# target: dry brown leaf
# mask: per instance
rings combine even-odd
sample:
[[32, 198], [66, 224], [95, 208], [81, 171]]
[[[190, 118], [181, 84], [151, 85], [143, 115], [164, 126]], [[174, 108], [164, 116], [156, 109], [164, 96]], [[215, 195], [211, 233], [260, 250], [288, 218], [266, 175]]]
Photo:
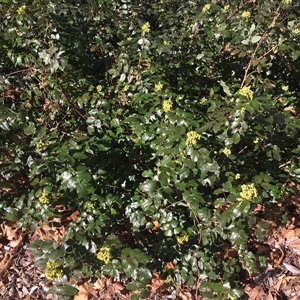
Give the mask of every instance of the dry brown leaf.
[[88, 300], [89, 292], [85, 289], [86, 288], [82, 285], [76, 288], [80, 291], [78, 293], [74, 298], [74, 300]]
[[265, 295], [265, 293], [262, 286], [258, 285], [253, 287], [249, 285], [245, 288], [246, 293], [249, 295], [249, 300], [262, 300]]
[[[49, 226], [48, 224], [44, 223], [41, 226], [37, 227], [31, 239], [33, 241], [38, 240], [36, 239], [42, 240], [46, 240], [48, 239], [53, 240], [57, 242], [60, 242], [65, 234], [66, 228], [63, 226], [59, 227]], [[59, 218], [53, 218], [49, 223], [51, 226], [51, 223], [56, 223], [61, 224], [61, 219]]]
[[295, 228], [294, 231], [295, 231], [295, 235], [299, 237], [300, 237], [300, 228]]
[[9, 253], [5, 253], [3, 258], [1, 262], [0, 263], [0, 278], [1, 280], [4, 273], [5, 275], [5, 273], [9, 268], [11, 264], [12, 258], [13, 260], [13, 255]]
[[5, 235], [7, 239], [11, 241], [12, 240], [14, 240], [18, 238], [19, 234], [19, 230], [20, 229], [16, 228], [16, 223], [12, 224], [9, 225], [11, 226], [6, 226], [6, 228]]
[[296, 236], [296, 233], [294, 229], [282, 229], [281, 231], [281, 235], [286, 239], [291, 238]]
[[158, 221], [154, 221], [152, 222], [153, 224], [153, 228], [150, 230], [155, 231], [159, 230], [160, 226], [159, 222]]
[[97, 279], [97, 280], [94, 284], [94, 288], [97, 290], [104, 291], [102, 290], [106, 289], [107, 285], [107, 278], [103, 276], [102, 277]]
[[17, 239], [13, 240], [10, 241], [9, 244], [10, 247], [15, 248], [17, 247], [18, 248], [20, 247], [23, 241], [23, 237], [24, 236], [20, 235], [19, 236]]
[[289, 111], [293, 114], [291, 115], [296, 115], [297, 113], [294, 107], [290, 106], [287, 107], [286, 108], [285, 106], [284, 111]]
[[185, 300], [193, 300], [193, 298], [191, 294], [189, 293], [191, 292], [179, 292], [179, 295], [180, 299]]
[[282, 246], [278, 245], [277, 246], [274, 250], [270, 252], [270, 259], [272, 262], [274, 266], [278, 266], [281, 265], [282, 262], [285, 256], [284, 252], [281, 247]]
[[165, 268], [166, 270], [170, 269], [174, 269], [174, 266], [172, 262], [168, 262], [165, 264]]
[[151, 284], [148, 284], [147, 286], [148, 290], [149, 290], [153, 293], [154, 293], [160, 288], [164, 285], [165, 281], [162, 279], [160, 277], [158, 273], [153, 273], [153, 278], [152, 276]]
[[280, 277], [276, 284], [276, 285], [273, 286], [273, 290], [274, 288], [277, 292], [278, 291], [282, 289], [286, 288], [286, 285], [287, 287], [289, 281], [294, 279], [296, 277], [294, 276], [283, 276], [281, 277]]
[[124, 286], [121, 284], [117, 282], [116, 282], [114, 283], [113, 284], [113, 288], [118, 291], [120, 291], [124, 290]]
[[75, 222], [77, 218], [80, 214], [80, 212], [78, 211], [77, 211], [73, 212], [73, 213], [62, 220], [63, 223], [68, 222], [68, 223], [71, 222]]
[[295, 237], [291, 238], [285, 241], [285, 246], [287, 246], [291, 248], [299, 248], [300, 250], [300, 238], [298, 237]]
[[276, 298], [274, 298], [271, 292], [269, 292], [265, 299], [266, 300], [276, 300]]
[[98, 296], [97, 295], [97, 293], [93, 286], [90, 285], [88, 279], [85, 280], [88, 280], [79, 285], [75, 285], [75, 288], [77, 288], [79, 292], [78, 293], [74, 300], [84, 300], [88, 299], [88, 296], [91, 295], [94, 297]]

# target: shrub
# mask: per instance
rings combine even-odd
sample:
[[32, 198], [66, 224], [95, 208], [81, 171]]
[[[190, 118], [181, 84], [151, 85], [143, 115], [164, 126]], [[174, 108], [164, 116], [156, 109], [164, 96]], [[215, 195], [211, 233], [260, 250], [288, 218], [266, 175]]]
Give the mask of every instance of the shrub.
[[[195, 1], [147, 1], [142, 5], [135, 1], [26, 1], [21, 6], [14, 1], [1, 1], [1, 48], [0, 52], [1, 76], [1, 119], [2, 187], [7, 187], [22, 177], [28, 184], [14, 186], [14, 192], [3, 195], [0, 208], [7, 221], [18, 221], [18, 226], [33, 229], [45, 222], [55, 227], [64, 225], [64, 211], [79, 212], [68, 225], [63, 239], [56, 244], [35, 242], [31, 247], [42, 268], [48, 266], [47, 262], [59, 260], [65, 274], [57, 284], [64, 284], [83, 275], [91, 276], [103, 274], [111, 277], [122, 275], [128, 279], [127, 289], [142, 291], [136, 299], [147, 296], [146, 287], [155, 271], [177, 283], [184, 282], [191, 285], [200, 280], [199, 290], [205, 299], [221, 299], [225, 293], [237, 298], [243, 293], [238, 284], [241, 268], [253, 272], [256, 268], [255, 254], [250, 251], [247, 243], [250, 236], [262, 241], [271, 229], [255, 211], [258, 204], [266, 208], [285, 202], [290, 183], [299, 181], [299, 119], [292, 114], [298, 107], [299, 87], [296, 74], [299, 67], [299, 25], [297, 21], [299, 4], [291, 1], [268, 1], [255, 5], [250, 1], [212, 1], [208, 4]], [[74, 294], [74, 290], [66, 285], [65, 294]], [[279, 225], [286, 220], [284, 214], [276, 221]], [[232, 248], [234, 254], [226, 256], [224, 250]], [[167, 267], [170, 261], [175, 268]]]

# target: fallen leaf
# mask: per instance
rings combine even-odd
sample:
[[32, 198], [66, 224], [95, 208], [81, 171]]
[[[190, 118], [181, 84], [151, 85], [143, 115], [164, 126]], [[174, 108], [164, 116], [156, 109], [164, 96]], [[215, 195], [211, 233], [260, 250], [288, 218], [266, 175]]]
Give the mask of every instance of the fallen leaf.
[[290, 272], [294, 275], [299, 275], [300, 273], [300, 269], [290, 264], [284, 263], [283, 264], [289, 272]]
[[262, 286], [258, 285], [251, 287], [253, 286], [248, 285], [245, 289], [246, 292], [249, 296], [248, 300], [262, 300], [265, 295], [265, 293]]

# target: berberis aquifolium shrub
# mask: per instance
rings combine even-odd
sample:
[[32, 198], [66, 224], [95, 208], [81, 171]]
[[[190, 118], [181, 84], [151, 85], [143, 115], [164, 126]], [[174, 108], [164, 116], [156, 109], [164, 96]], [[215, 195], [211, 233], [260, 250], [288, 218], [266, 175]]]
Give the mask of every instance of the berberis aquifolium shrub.
[[[93, 0], [87, 1], [22, 1], [2, 0], [0, 5], [1, 13], [0, 31], [1, 97], [0, 115], [1, 139], [1, 186], [13, 188], [14, 193], [2, 194], [0, 208], [7, 221], [17, 221], [19, 226], [33, 230], [44, 222], [55, 228], [65, 225], [66, 232], [59, 242], [36, 241], [31, 247], [39, 266], [45, 269], [45, 277], [56, 282], [53, 289], [64, 298], [77, 293], [69, 284], [85, 276], [124, 277], [128, 279], [127, 289], [140, 291], [135, 300], [148, 296], [146, 287], [155, 271], [168, 281], [196, 286], [203, 299], [237, 299], [244, 293], [238, 284], [242, 268], [252, 273], [258, 264], [264, 264], [264, 257], [258, 258], [248, 247], [249, 238], [262, 241], [271, 231], [264, 220], [264, 210], [286, 202], [290, 184], [299, 180], [299, 149], [300, 121], [293, 113], [299, 108], [299, 85], [298, 81], [300, 28], [298, 1], [287, 0], [247, 1], [234, 0], [230, 1], [112, 1]], [[284, 207], [282, 214], [274, 221], [283, 225], [286, 218]], [[76, 217], [64, 224], [65, 215], [75, 213]], [[226, 249], [233, 249], [231, 256], [226, 254]], [[257, 213], [258, 203], [262, 209]]]

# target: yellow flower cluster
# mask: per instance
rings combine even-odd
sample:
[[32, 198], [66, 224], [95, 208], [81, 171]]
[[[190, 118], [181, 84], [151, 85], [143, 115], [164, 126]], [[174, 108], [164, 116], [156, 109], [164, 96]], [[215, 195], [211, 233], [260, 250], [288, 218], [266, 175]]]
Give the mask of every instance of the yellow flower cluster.
[[231, 154], [231, 150], [229, 148], [225, 147], [223, 150], [223, 152], [227, 157]]
[[240, 193], [240, 197], [242, 197], [238, 200], [246, 200], [250, 201], [258, 196], [257, 191], [253, 183], [251, 184], [245, 184], [241, 186], [242, 190]]
[[157, 92], [161, 91], [163, 87], [163, 83], [162, 85], [161, 82], [157, 82], [159, 83], [155, 84], [154, 91]]
[[235, 176], [236, 181], [237, 180], [240, 179], [240, 174], [238, 172]]
[[89, 202], [88, 201], [85, 205], [86, 209], [88, 210], [92, 210], [96, 207], [95, 206], [93, 203]]
[[142, 28], [141, 28], [143, 33], [149, 33], [150, 31], [150, 25], [148, 21], [147, 24], [146, 22], [143, 26], [142, 24]]
[[43, 192], [41, 196], [38, 198], [40, 199], [38, 199], [41, 204], [48, 204], [49, 202], [49, 200], [48, 193]]
[[63, 272], [59, 267], [59, 265], [57, 261], [50, 261], [48, 262], [47, 263], [45, 272], [45, 276], [47, 279], [52, 281], [52, 280], [61, 278], [63, 276]]
[[168, 100], [163, 101], [163, 110], [166, 114], [168, 112], [172, 109], [172, 102], [170, 99]]
[[246, 86], [243, 87], [243, 88], [239, 90], [239, 94], [245, 97], [249, 100], [253, 100], [253, 93], [254, 95], [253, 91], [251, 91], [250, 87]]
[[164, 39], [163, 44], [166, 46], [170, 45], [170, 41], [165, 40]]
[[242, 18], [246, 19], [250, 18], [251, 14], [249, 11], [244, 11], [242, 14]]
[[180, 237], [176, 237], [177, 243], [181, 245], [187, 242], [188, 242], [189, 238], [189, 236], [188, 235], [184, 235]]
[[202, 12], [205, 13], [209, 11], [211, 7], [210, 4], [206, 4], [202, 9]]
[[292, 2], [292, 0], [282, 0], [282, 4], [285, 5], [290, 5]]
[[200, 105], [201, 103], [202, 105], [206, 103], [207, 102], [207, 98], [203, 97], [200, 101]]
[[19, 7], [17, 11], [18, 15], [22, 15], [25, 11], [26, 9], [26, 5], [21, 5], [23, 6]]
[[46, 144], [42, 141], [39, 141], [36, 143], [36, 147], [35, 152], [39, 155], [41, 155], [43, 150], [44, 150], [44, 145]]
[[229, 11], [230, 7], [229, 5], [225, 5], [223, 9], [225, 13], [226, 12]]
[[108, 264], [111, 260], [112, 259], [111, 250], [110, 248], [105, 246], [106, 247], [102, 247], [99, 251], [97, 255], [97, 259], [100, 259], [98, 260], [102, 261], [106, 264]]
[[186, 143], [184, 143], [188, 146], [189, 145], [195, 145], [197, 142], [201, 137], [202, 136], [195, 131], [191, 131], [187, 133]]
[[230, 294], [227, 294], [227, 298], [228, 296], [227, 300], [235, 300], [238, 299], [234, 296]]
[[96, 88], [97, 92], [100, 93], [102, 91], [103, 87], [102, 85], [98, 85]]
[[296, 36], [300, 34], [300, 32], [299, 28], [294, 28], [292, 31], [292, 35]]

